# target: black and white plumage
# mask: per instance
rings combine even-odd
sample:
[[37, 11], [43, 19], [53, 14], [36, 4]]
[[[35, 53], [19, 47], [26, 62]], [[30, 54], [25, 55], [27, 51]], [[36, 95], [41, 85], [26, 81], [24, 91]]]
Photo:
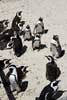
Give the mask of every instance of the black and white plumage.
[[4, 20], [0, 21], [0, 36], [2, 33], [8, 26], [9, 21], [7, 20]]
[[53, 35], [53, 37], [50, 44], [50, 50], [52, 54], [53, 57], [58, 58], [61, 56], [62, 50], [59, 39], [59, 36], [57, 35]]
[[38, 49], [40, 49], [41, 43], [41, 38], [39, 34], [37, 34], [37, 36], [36, 34], [32, 40], [32, 46], [33, 50]]
[[21, 19], [22, 15], [21, 17], [22, 11], [18, 11], [16, 14], [16, 15], [13, 20], [12, 23], [12, 28], [14, 31], [18, 31], [19, 29], [18, 25], [21, 21]]
[[9, 73], [7, 74], [8, 76], [8, 78], [10, 82], [10, 86], [12, 91], [17, 90], [17, 92], [21, 90], [20, 89], [18, 82], [18, 77], [17, 70], [15, 65], [10, 65], [9, 69]]
[[3, 33], [7, 30], [7, 29], [9, 21], [7, 20], [3, 20], [1, 21], [0, 22], [0, 50], [4, 50], [2, 49], [6, 48], [6, 45], [9, 40], [9, 36], [6, 34]]
[[4, 69], [10, 65], [10, 60], [12, 59], [3, 59], [1, 60], [0, 61], [0, 69], [4, 70], [2, 69]]
[[17, 36], [12, 39], [13, 43], [13, 49], [14, 53], [17, 57], [21, 56], [21, 55], [23, 51], [23, 46], [22, 41], [19, 35], [17, 34], [15, 35]]
[[27, 25], [24, 31], [24, 35], [23, 36], [24, 40], [28, 40], [28, 41], [32, 39], [32, 35], [31, 30], [29, 25]]
[[38, 21], [35, 26], [33, 32], [34, 35], [39, 34], [43, 34], [44, 32], [44, 27], [43, 18], [41, 16], [38, 20]]
[[57, 79], [61, 73], [60, 69], [58, 68], [56, 62], [55, 62], [53, 57], [51, 56], [46, 56], [49, 61], [46, 65], [46, 76], [47, 80], [51, 81], [51, 82]]
[[9, 84], [9, 81], [8, 80], [5, 76], [3, 70], [7, 67], [8, 67], [10, 63], [10, 59], [2, 59], [4, 60], [0, 60], [0, 76], [2, 76], [0, 80], [0, 84], [3, 83], [4, 85], [5, 86]]
[[27, 68], [27, 66], [21, 66], [17, 68], [16, 65], [10, 65], [9, 67], [9, 71], [6, 75], [6, 78], [9, 79], [12, 91], [13, 90], [17, 89], [15, 90], [19, 91], [20, 90], [21, 91], [23, 87], [22, 86], [22, 81], [26, 76], [27, 71], [28, 73]]
[[54, 81], [49, 84], [43, 88], [43, 90], [41, 92], [39, 97], [36, 97], [36, 100], [55, 100], [53, 97], [56, 92], [57, 92], [58, 88], [58, 83], [61, 81], [59, 80], [55, 81]]

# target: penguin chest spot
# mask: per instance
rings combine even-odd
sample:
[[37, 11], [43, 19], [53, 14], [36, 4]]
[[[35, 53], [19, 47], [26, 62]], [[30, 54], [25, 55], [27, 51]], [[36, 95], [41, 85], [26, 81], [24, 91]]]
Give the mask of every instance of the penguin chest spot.
[[10, 75], [9, 79], [10, 81], [10, 83], [14, 83], [16, 80], [15, 76], [14, 75]]
[[39, 47], [40, 45], [40, 40], [34, 40], [33, 47], [36, 48], [34, 47]]
[[25, 34], [25, 39], [30, 39], [30, 34], [31, 33], [27, 32]]

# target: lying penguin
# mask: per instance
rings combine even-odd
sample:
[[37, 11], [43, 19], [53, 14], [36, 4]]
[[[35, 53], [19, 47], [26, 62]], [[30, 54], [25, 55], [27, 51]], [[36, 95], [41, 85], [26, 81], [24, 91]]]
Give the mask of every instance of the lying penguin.
[[34, 100], [55, 100], [53, 97], [55, 93], [56, 95], [56, 93], [58, 89], [58, 85], [60, 81], [61, 80], [56, 80], [58, 81], [54, 81], [49, 84], [45, 87], [43, 89], [41, 92], [39, 97], [35, 97], [37, 98]]
[[40, 49], [41, 43], [41, 38], [39, 34], [36, 34], [32, 40], [32, 46], [33, 50], [38, 49]]
[[60, 76], [61, 72], [59, 68], [57, 66], [56, 62], [55, 62], [53, 57], [49, 55], [50, 56], [45, 56], [49, 61], [46, 65], [46, 76], [47, 80], [49, 80], [51, 82], [55, 80]]
[[31, 30], [29, 25], [27, 25], [24, 31], [24, 35], [23, 36], [24, 40], [28, 40], [28, 41], [32, 39], [32, 37]]

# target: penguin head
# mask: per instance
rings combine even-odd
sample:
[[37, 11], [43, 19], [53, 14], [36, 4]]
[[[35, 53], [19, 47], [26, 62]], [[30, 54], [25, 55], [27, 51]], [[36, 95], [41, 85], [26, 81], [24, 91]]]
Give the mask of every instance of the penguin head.
[[4, 69], [6, 66], [7, 68], [10, 63], [10, 60], [12, 59], [1, 59], [0, 62], [0, 69]]
[[3, 23], [4, 28], [7, 28], [8, 26], [9, 21], [8, 20], [4, 20]]
[[50, 56], [45, 56], [49, 61], [50, 62], [54, 63], [52, 62], [54, 62], [54, 58], [53, 57], [49, 55]]
[[22, 11], [18, 11], [16, 14], [17, 17], [21, 18]]
[[23, 27], [23, 26], [25, 23], [25, 21], [22, 21], [19, 23], [19, 27]]
[[10, 60], [11, 62], [11, 59], [4, 59], [3, 62], [4, 60], [5, 68], [6, 68], [11, 64]]
[[41, 18], [40, 16], [39, 21], [42, 22], [43, 20], [42, 16]]
[[58, 85], [61, 80], [58, 80], [51, 82], [50, 86], [53, 88], [54, 92], [58, 89]]
[[16, 66], [15, 65], [11, 65], [9, 66], [9, 70], [12, 74], [13, 70], [16, 70]]
[[59, 40], [59, 36], [57, 35], [53, 35], [53, 39], [57, 41]]
[[37, 36], [35, 37], [40, 38], [40, 35], [38, 34], [35, 35]]
[[26, 28], [29, 29], [30, 29], [30, 25], [27, 25]]

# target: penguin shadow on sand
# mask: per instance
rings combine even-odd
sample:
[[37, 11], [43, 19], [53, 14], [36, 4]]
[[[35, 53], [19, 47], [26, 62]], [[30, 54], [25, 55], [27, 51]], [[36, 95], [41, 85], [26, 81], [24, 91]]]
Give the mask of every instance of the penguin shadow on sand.
[[22, 93], [23, 92], [27, 89], [28, 85], [28, 81], [24, 81], [22, 80], [26, 78], [26, 74], [30, 71], [27, 70], [28, 66], [19, 66], [21, 67], [17, 68], [18, 77], [19, 81], [19, 85], [21, 89]]
[[45, 48], [47, 48], [46, 44], [41, 44], [39, 48], [39, 50], [41, 50]]
[[24, 92], [25, 92], [26, 88], [27, 90], [28, 85], [28, 81], [24, 81], [23, 83], [22, 81], [21, 91]]
[[21, 55], [25, 53], [27, 49], [27, 46], [25, 44], [22, 49]]
[[43, 34], [47, 34], [48, 33], [48, 29], [44, 29]]

